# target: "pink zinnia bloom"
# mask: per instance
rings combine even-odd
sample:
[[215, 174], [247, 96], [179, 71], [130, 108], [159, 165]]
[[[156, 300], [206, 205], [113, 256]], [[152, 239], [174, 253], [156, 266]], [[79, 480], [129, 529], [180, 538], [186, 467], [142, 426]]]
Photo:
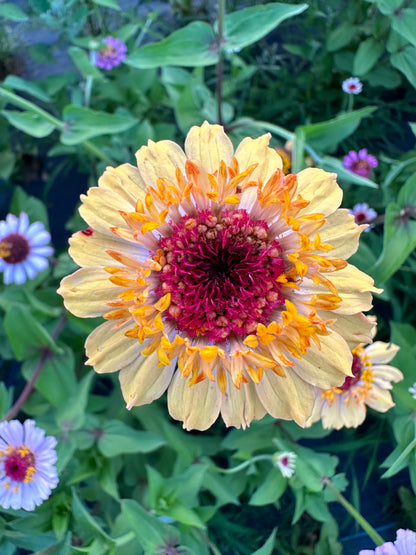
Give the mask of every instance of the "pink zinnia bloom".
[[359, 79], [355, 77], [351, 77], [343, 81], [342, 86], [343, 91], [347, 93], [348, 94], [359, 94], [362, 90], [362, 84]]
[[360, 551], [358, 555], [415, 555], [416, 551], [416, 533], [410, 530], [399, 529], [396, 534], [397, 534], [395, 543], [387, 542], [378, 547], [374, 550], [365, 549]]
[[377, 167], [378, 163], [377, 159], [373, 155], [368, 154], [367, 149], [362, 149], [359, 151], [349, 151], [348, 155], [344, 156], [343, 166], [351, 172], [366, 178], [370, 176], [372, 168]]
[[120, 63], [126, 58], [127, 47], [125, 43], [118, 39], [110, 36], [108, 36], [101, 41], [108, 46], [104, 49], [98, 51], [95, 55], [94, 63], [97, 67], [109, 70], [116, 66], [120, 65]]
[[361, 224], [370, 222], [374, 220], [377, 216], [377, 212], [366, 203], [358, 203], [351, 209], [350, 213], [354, 215], [355, 221], [357, 224]]

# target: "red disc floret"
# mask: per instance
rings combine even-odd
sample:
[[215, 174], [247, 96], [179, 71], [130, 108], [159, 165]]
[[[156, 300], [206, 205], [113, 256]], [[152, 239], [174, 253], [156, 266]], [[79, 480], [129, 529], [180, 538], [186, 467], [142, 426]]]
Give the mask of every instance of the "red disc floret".
[[165, 318], [175, 322], [176, 329], [187, 332], [191, 337], [203, 336], [214, 342], [222, 342], [233, 336], [245, 336], [256, 331], [258, 323], [266, 323], [274, 310], [285, 303], [277, 279], [284, 271], [284, 264], [277, 239], [269, 239], [267, 222], [260, 220], [254, 221], [244, 209], [233, 210], [224, 210], [216, 216], [209, 211], [198, 211], [196, 216], [184, 216], [178, 223], [173, 225], [171, 236], [162, 238], [159, 242], [159, 249], [164, 253], [158, 259], [162, 266], [159, 276], [160, 284], [155, 293], [160, 297], [167, 293], [171, 293], [171, 303]]
[[12, 233], [0, 240], [0, 249], [1, 257], [6, 263], [11, 264], [15, 264], [25, 261], [30, 251], [28, 240], [22, 235], [18, 233]]
[[11, 479], [17, 482], [22, 482], [26, 479], [29, 467], [33, 467], [35, 461], [33, 453], [26, 449], [15, 448], [11, 452], [7, 454], [4, 463], [4, 470], [6, 475]]
[[358, 382], [361, 378], [363, 370], [363, 364], [362, 360], [358, 355], [354, 353], [353, 355], [352, 368], [352, 372], [355, 377], [347, 376], [342, 386], [338, 387], [343, 391], [347, 390]]

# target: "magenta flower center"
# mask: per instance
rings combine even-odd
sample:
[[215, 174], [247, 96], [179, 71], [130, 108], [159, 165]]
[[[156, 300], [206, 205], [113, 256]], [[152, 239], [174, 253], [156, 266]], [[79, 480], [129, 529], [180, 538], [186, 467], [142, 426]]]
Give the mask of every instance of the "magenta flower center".
[[25, 260], [29, 254], [30, 250], [29, 244], [26, 238], [22, 235], [18, 233], [12, 233], [0, 240], [0, 256], [6, 263], [11, 264], [17, 264]]
[[33, 475], [35, 459], [34, 454], [25, 447], [15, 448], [7, 455], [4, 464], [4, 471], [9, 478], [17, 482], [23, 482]]
[[363, 370], [363, 363], [361, 358], [357, 354], [353, 354], [352, 368], [352, 372], [354, 377], [347, 376], [343, 384], [339, 389], [346, 391], [358, 382], [361, 378]]
[[289, 458], [286, 456], [285, 456], [280, 459], [281, 464], [286, 467], [287, 466], [289, 465]]
[[197, 216], [185, 216], [176, 224], [172, 226], [172, 235], [159, 240], [159, 262], [163, 268], [159, 273], [160, 286], [156, 290], [157, 295], [171, 294], [171, 303], [165, 319], [175, 322], [176, 329], [189, 333], [190, 337], [203, 336], [214, 342], [226, 341], [231, 336], [245, 336], [255, 331], [258, 324], [267, 322], [274, 310], [285, 303], [277, 279], [284, 271], [284, 263], [280, 256], [281, 250], [277, 239], [268, 239], [268, 224], [261, 220], [253, 221], [244, 209], [234, 210], [224, 210], [217, 215], [207, 211], [197, 212]]
[[363, 211], [359, 211], [354, 214], [355, 220], [355, 221], [357, 224], [361, 224], [367, 221], [367, 214]]

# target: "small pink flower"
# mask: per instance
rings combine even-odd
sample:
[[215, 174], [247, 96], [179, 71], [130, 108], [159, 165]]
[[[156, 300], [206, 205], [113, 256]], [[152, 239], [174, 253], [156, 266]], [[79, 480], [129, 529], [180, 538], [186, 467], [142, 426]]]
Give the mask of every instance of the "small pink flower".
[[108, 36], [101, 41], [108, 46], [105, 48], [92, 54], [93, 63], [98, 67], [104, 69], [109, 70], [118, 65], [125, 59], [127, 50], [126, 44], [120, 40], [114, 37]]
[[354, 76], [343, 81], [342, 86], [343, 91], [347, 93], [348, 94], [357, 94], [361, 93], [362, 89], [362, 84], [360, 80]]
[[386, 542], [374, 550], [367, 550], [369, 549], [360, 550], [359, 555], [415, 555], [416, 551], [416, 533], [410, 530], [399, 529], [397, 532], [396, 541], [392, 542]]
[[282, 452], [273, 454], [273, 462], [276, 467], [278, 467], [284, 477], [289, 478], [295, 473], [296, 465], [296, 461], [297, 455], [290, 451], [286, 451]]
[[358, 224], [368, 223], [372, 221], [377, 217], [377, 213], [374, 209], [370, 208], [367, 203], [361, 203], [354, 205], [353, 209], [349, 212], [354, 215], [355, 221]]
[[351, 172], [361, 176], [367, 178], [369, 177], [373, 168], [378, 166], [378, 162], [376, 158], [368, 153], [366, 148], [359, 151], [349, 151], [348, 155], [344, 156], [343, 166]]

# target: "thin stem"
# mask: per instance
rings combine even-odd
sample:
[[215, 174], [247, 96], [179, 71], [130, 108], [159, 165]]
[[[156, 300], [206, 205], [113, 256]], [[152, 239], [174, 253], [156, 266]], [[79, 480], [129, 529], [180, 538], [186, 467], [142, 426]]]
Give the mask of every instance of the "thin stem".
[[82, 143], [83, 146], [92, 153], [98, 158], [102, 160], [112, 166], [117, 166], [118, 164], [113, 159], [109, 157], [98, 147], [91, 142], [87, 140]]
[[338, 490], [332, 483], [330, 479], [326, 477], [322, 477], [321, 480], [324, 485], [329, 488], [336, 498], [339, 503], [341, 504], [363, 529], [374, 542], [377, 546], [381, 545], [386, 542], [369, 523], [347, 500]]
[[24, 99], [10, 91], [0, 86], [0, 96], [6, 99], [15, 105], [23, 109], [28, 110], [39, 115], [48, 121], [59, 129], [63, 129], [64, 123], [47, 112], [26, 99]]
[[[21, 408], [31, 393], [43, 367], [51, 352], [48, 348], [45, 348], [37, 364], [33, 374], [29, 382], [28, 382], [17, 400], [5, 416], [4, 420], [12, 420], [19, 412]], [[59, 336], [67, 320], [66, 313], [64, 313], [58, 323], [51, 336], [54, 340]]]
[[232, 474], [240, 471], [258, 461], [263, 460], [268, 460], [272, 463], [272, 455], [258, 455], [246, 461], [235, 467], [224, 469], [216, 466], [212, 467], [218, 472], [225, 474]]
[[222, 108], [223, 83], [224, 71], [224, 58], [222, 46], [223, 40], [224, 25], [225, 11], [225, 0], [218, 0], [218, 21], [217, 44], [218, 48], [219, 58], [216, 68], [216, 73], [217, 77], [216, 86], [217, 110], [217, 117], [219, 125], [223, 125]]
[[88, 76], [87, 76], [85, 84], [84, 97], [84, 103], [86, 107], [89, 107], [91, 96], [92, 88], [94, 79], [92, 75]]

